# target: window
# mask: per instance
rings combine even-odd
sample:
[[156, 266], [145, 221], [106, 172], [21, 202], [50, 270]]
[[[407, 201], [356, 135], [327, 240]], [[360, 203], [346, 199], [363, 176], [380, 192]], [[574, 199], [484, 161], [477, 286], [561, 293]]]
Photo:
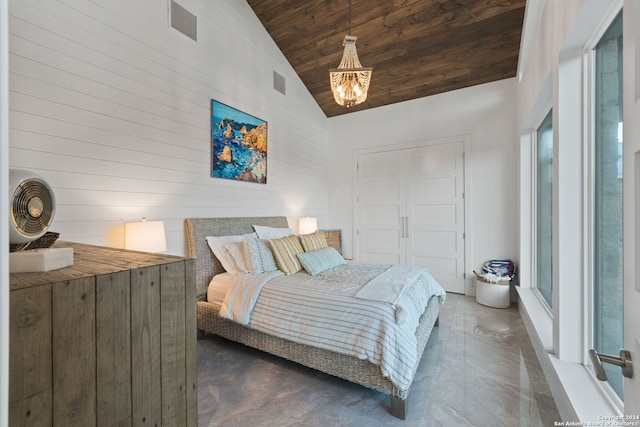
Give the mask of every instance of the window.
[[[593, 346], [596, 351], [617, 356], [623, 345], [623, 213], [622, 158], [623, 83], [622, 76], [622, 12], [620, 12], [598, 42], [594, 50], [594, 94], [593, 189], [593, 233], [592, 237], [593, 257]], [[609, 364], [603, 364], [610, 384], [617, 394], [622, 398], [622, 376], [620, 368]]]
[[536, 287], [548, 305], [552, 308], [552, 280], [553, 276], [552, 263], [552, 208], [553, 160], [553, 139], [552, 112], [550, 111], [540, 125], [536, 133], [536, 197], [535, 201], [536, 207], [536, 247], [535, 251], [536, 257]]

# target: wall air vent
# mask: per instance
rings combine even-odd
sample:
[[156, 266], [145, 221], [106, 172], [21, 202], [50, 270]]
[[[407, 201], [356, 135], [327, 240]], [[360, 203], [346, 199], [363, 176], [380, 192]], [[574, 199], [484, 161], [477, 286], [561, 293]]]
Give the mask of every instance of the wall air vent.
[[275, 90], [283, 94], [284, 96], [285, 92], [285, 78], [281, 75], [274, 71], [273, 74], [273, 85]]
[[197, 40], [197, 17], [181, 6], [174, 1], [171, 0], [170, 15], [170, 22], [172, 27], [189, 37], [195, 41]]

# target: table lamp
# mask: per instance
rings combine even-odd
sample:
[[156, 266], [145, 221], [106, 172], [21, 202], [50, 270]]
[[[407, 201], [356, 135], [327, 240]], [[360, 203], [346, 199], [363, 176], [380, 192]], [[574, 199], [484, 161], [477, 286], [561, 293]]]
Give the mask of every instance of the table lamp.
[[124, 225], [124, 235], [125, 233], [124, 245], [125, 249], [155, 253], [167, 251], [165, 230], [163, 221], [147, 221], [146, 218], [142, 218], [142, 221], [134, 222], [126, 222]]

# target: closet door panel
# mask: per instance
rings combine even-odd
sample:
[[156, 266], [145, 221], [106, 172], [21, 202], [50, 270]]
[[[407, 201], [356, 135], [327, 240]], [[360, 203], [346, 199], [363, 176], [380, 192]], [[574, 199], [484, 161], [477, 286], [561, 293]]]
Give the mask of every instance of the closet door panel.
[[404, 170], [405, 158], [402, 152], [393, 151], [389, 152], [367, 154], [359, 157], [358, 166], [357, 201], [358, 209], [357, 259], [364, 262], [398, 264], [405, 262], [405, 243], [403, 239], [404, 229], [402, 219], [405, 215], [405, 201]]
[[458, 143], [426, 146], [409, 150], [408, 158], [407, 199], [406, 205], [409, 224], [407, 239], [407, 262], [413, 265], [427, 268], [436, 279], [447, 291], [461, 293], [465, 292], [464, 275], [464, 147], [462, 142]]
[[451, 220], [457, 217], [457, 208], [455, 204], [432, 204], [426, 205], [417, 206], [412, 210], [415, 218], [415, 223], [422, 226], [431, 225], [449, 226], [456, 224]]
[[410, 239], [412, 255], [416, 256], [420, 252], [431, 252], [435, 254], [443, 254], [455, 252], [457, 248], [457, 233], [453, 231], [417, 230], [413, 230], [413, 237]]
[[456, 200], [457, 186], [456, 177], [436, 177], [414, 176], [411, 182], [411, 201], [419, 206], [423, 205], [432, 206], [435, 204], [451, 204], [455, 205]]
[[414, 256], [412, 259], [414, 266], [426, 268], [434, 277], [441, 277], [449, 275], [458, 268], [456, 259], [444, 259], [435, 257], [421, 256]]

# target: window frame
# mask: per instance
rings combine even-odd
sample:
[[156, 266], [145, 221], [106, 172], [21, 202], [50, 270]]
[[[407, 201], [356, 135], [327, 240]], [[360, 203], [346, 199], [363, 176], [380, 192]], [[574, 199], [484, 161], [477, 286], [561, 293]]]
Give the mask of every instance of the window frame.
[[[539, 223], [538, 218], [538, 153], [539, 129], [547, 118], [551, 115], [551, 131], [553, 135], [553, 109], [550, 104], [543, 110], [544, 112], [536, 123], [535, 128], [531, 134], [532, 142], [532, 225], [532, 241], [533, 245], [532, 256], [532, 269], [531, 273], [533, 282], [532, 288], [536, 296], [549, 316], [553, 319], [553, 309], [539, 289], [538, 264], [538, 227]], [[552, 280], [551, 297], [553, 302], [553, 275]], [[552, 212], [551, 224], [553, 237], [553, 214]], [[553, 163], [553, 147], [552, 149], [551, 158]], [[552, 254], [552, 259], [551, 261], [552, 267], [554, 262]], [[555, 142], [552, 138], [552, 147]]]
[[584, 97], [585, 101], [584, 116], [586, 142], [585, 146], [584, 189], [584, 236], [586, 246], [584, 264], [585, 289], [586, 295], [584, 301], [583, 356], [585, 369], [611, 405], [623, 412], [624, 403], [608, 381], [597, 380], [591, 360], [588, 354], [589, 349], [594, 348], [595, 275], [593, 260], [595, 256], [595, 224], [596, 154], [596, 58], [595, 48], [623, 8], [620, 2], [603, 17], [598, 27], [593, 33], [584, 47], [583, 54], [583, 60], [585, 76], [584, 83]]

